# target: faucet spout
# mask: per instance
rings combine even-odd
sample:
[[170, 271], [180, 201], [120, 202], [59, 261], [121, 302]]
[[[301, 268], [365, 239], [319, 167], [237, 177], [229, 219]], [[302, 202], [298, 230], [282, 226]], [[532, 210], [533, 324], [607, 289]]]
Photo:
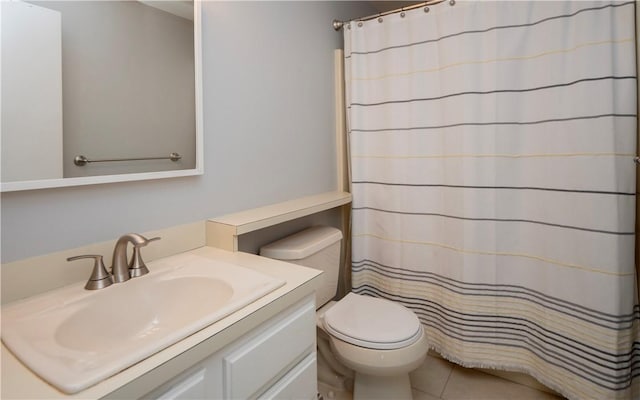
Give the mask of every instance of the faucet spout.
[[127, 247], [128, 243], [132, 243], [136, 247], [141, 247], [146, 245], [150, 241], [137, 233], [130, 233], [122, 236], [118, 239], [114, 248], [112, 269], [113, 281], [115, 283], [120, 283], [129, 280], [131, 276], [130, 275], [129, 266], [127, 260]]

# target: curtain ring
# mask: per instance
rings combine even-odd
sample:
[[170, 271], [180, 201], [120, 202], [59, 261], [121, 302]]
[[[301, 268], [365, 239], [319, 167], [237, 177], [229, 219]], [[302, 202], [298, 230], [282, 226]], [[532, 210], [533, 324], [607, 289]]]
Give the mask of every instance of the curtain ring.
[[381, 17], [380, 17], [376, 20], [380, 23], [384, 22], [383, 21], [383, 18]]
[[362, 21], [359, 21], [357, 25], [359, 26], [357, 27], [362, 27], [363, 25]]
[[406, 14], [405, 13], [403, 10], [400, 14], [400, 17], [403, 18], [404, 18]]
[[640, 158], [639, 156], [635, 156], [633, 159], [633, 160], [636, 164], [640, 164]]
[[450, 0], [449, 3], [452, 7], [453, 6], [456, 4], [456, 1], [454, 0]]
[[429, 7], [425, 7], [424, 10], [425, 13], [428, 13], [430, 11]]

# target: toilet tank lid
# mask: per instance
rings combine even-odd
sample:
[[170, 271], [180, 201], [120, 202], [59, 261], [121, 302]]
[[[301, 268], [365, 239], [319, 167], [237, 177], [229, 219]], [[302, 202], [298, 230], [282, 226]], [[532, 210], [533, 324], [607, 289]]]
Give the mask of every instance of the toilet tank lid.
[[299, 260], [307, 257], [334, 244], [342, 239], [342, 232], [337, 228], [326, 226], [315, 226], [286, 237], [277, 241], [266, 245], [260, 248], [260, 255], [274, 259], [285, 260]]

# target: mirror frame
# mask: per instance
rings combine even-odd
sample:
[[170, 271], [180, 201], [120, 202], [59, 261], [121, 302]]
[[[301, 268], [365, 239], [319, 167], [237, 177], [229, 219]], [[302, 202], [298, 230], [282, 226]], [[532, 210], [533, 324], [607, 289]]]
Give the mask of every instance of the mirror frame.
[[194, 44], [195, 94], [196, 160], [194, 169], [138, 173], [66, 178], [8, 182], [0, 183], [0, 192], [7, 192], [42, 189], [90, 185], [120, 182], [147, 180], [203, 175], [204, 171], [203, 160], [204, 154], [203, 143], [203, 112], [202, 75], [202, 35], [201, 0], [193, 0], [194, 12]]

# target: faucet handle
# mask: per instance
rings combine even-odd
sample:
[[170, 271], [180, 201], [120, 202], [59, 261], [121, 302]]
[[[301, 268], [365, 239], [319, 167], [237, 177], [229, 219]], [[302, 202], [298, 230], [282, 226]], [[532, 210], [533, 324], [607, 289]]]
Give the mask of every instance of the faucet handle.
[[138, 246], [138, 247], [142, 247], [146, 246], [149, 242], [156, 241], [161, 239], [161, 237], [152, 237], [154, 238], [146, 239], [146, 242]]
[[131, 261], [129, 264], [130, 277], [138, 277], [147, 274], [149, 271], [141, 256], [140, 248], [145, 246], [149, 243], [153, 241], [160, 240], [160, 237], [153, 237], [155, 238], [148, 239], [144, 238], [145, 240], [140, 243], [134, 244], [133, 253]]
[[67, 258], [67, 261], [73, 261], [81, 259], [92, 258], [94, 259], [94, 265], [93, 270], [91, 276], [85, 285], [85, 289], [91, 290], [101, 289], [109, 286], [113, 283], [111, 275], [107, 272], [103, 262], [103, 255], [81, 255]]

